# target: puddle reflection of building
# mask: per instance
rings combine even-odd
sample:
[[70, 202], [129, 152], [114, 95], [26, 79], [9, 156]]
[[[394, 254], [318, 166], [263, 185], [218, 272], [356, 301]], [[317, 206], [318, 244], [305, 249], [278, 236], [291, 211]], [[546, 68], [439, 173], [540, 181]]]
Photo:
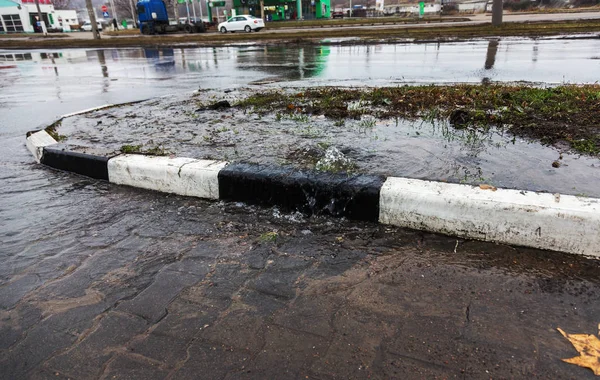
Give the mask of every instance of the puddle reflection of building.
[[236, 58], [237, 67], [241, 70], [261, 71], [267, 74], [273, 75], [290, 80], [304, 79], [318, 77], [325, 69], [327, 65], [328, 57], [331, 53], [330, 46], [325, 45], [323, 46], [295, 48], [279, 47], [266, 47], [259, 49], [240, 50], [240, 53]]
[[[499, 40], [494, 39], [489, 41], [486, 54], [486, 59], [484, 65], [484, 70], [485, 68], [484, 74], [488, 74], [487, 71], [492, 70], [494, 67], [496, 61], [497, 51], [498, 53]], [[488, 75], [486, 75], [482, 79], [482, 84], [490, 84], [491, 80]]]

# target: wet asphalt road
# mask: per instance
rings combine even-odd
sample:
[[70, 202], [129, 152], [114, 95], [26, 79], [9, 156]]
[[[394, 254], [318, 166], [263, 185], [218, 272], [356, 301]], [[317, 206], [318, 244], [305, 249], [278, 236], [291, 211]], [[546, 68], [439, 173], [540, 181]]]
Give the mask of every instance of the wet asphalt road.
[[[593, 378], [592, 372], [560, 361], [577, 353], [555, 329], [559, 327], [571, 333], [598, 333], [600, 263], [575, 256], [459, 240], [430, 234], [318, 217], [307, 219], [293, 213], [249, 208], [242, 205], [215, 203], [130, 189], [46, 169], [34, 164], [24, 145], [24, 133], [64, 113], [110, 102], [126, 101], [206, 86], [223, 87], [241, 85], [265, 76], [264, 71], [228, 69], [227, 63], [203, 75], [183, 69], [176, 59], [173, 71], [156, 68], [170, 59], [115, 59], [111, 50], [104, 52], [105, 65], [96, 51], [55, 62], [40, 56], [40, 61], [2, 62], [1, 77], [0, 258], [0, 378], [150, 379], [289, 378], [345, 379], [352, 378]], [[206, 67], [225, 60], [205, 59]]]

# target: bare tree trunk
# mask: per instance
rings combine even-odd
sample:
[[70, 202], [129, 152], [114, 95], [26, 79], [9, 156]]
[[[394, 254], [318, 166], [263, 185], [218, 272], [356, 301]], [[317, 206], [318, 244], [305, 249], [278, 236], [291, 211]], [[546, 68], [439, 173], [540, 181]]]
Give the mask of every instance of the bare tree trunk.
[[493, 0], [492, 15], [492, 25], [494, 26], [498, 26], [502, 25], [503, 11], [503, 0]]
[[43, 21], [41, 10], [39, 4], [39, 0], [35, 0], [35, 2], [38, 14], [40, 25], [41, 28], [44, 36], [47, 36], [47, 31], [44, 20]]
[[130, 0], [129, 3], [130, 3], [130, 7], [132, 18], [134, 22], [134, 26], [137, 27], [138, 25], [137, 17], [135, 9], [135, 5], [133, 0]]
[[179, 11], [178, 6], [179, 4], [177, 0], [175, 0], [174, 3], [174, 14], [175, 18], [179, 24]]
[[[93, 33], [93, 38], [97, 40], [101, 38], [98, 30], [97, 23], [93, 6], [91, 0], [86, 0], [86, 5], [90, 19], [91, 24]], [[38, 0], [36, 0], [37, 3]]]
[[264, 10], [264, 0], [260, 0], [260, 4], [261, 18], [262, 19], [264, 20], [265, 19]]

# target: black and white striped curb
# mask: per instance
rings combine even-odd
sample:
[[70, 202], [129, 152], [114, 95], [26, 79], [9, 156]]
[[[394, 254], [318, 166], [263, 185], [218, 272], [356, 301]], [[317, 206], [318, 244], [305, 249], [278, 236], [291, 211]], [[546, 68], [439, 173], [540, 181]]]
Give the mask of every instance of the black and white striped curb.
[[187, 196], [280, 207], [310, 213], [321, 213], [474, 239], [600, 257], [600, 199], [505, 189], [485, 189], [475, 186], [402, 178], [363, 175], [351, 176], [260, 165], [175, 157], [164, 157], [124, 154], [109, 158], [67, 151], [53, 147], [56, 142], [45, 130], [28, 134], [26, 145], [37, 161], [51, 167], [119, 184]]

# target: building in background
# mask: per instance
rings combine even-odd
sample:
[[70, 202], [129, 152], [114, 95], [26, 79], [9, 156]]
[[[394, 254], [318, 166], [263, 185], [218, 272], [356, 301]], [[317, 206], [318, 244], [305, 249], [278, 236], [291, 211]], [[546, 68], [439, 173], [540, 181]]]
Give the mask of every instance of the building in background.
[[[38, 14], [35, 2], [34, 0], [0, 0], [0, 33], [6, 33], [23, 32], [30, 33], [38, 30]], [[59, 23], [57, 13], [50, 0], [39, 0], [39, 4], [43, 20], [49, 30], [62, 31], [63, 29], [62, 23]]]
[[75, 26], [79, 27], [79, 24], [77, 15], [77, 11], [73, 10], [55, 10], [55, 14], [58, 21], [59, 26], [64, 32], [68, 32], [72, 30]]
[[[401, 15], [412, 16], [419, 15], [420, 10], [419, 3], [390, 4], [388, 3], [383, 6], [383, 13], [386, 15]], [[424, 11], [424, 15], [432, 15], [441, 13], [441, 3], [436, 1], [437, 2], [425, 2]]]
[[488, 9], [488, 0], [465, 0], [467, 1], [457, 2], [457, 4], [459, 13], [482, 13], [491, 10], [491, 1]]
[[[331, 0], [264, 0], [264, 9], [265, 21], [276, 21], [304, 19], [306, 20], [313, 19], [331, 18]], [[261, 17], [260, 0], [233, 0], [233, 7], [237, 14], [248, 14], [257, 17]], [[298, 12], [299, 8], [301, 12], [299, 16]]]

